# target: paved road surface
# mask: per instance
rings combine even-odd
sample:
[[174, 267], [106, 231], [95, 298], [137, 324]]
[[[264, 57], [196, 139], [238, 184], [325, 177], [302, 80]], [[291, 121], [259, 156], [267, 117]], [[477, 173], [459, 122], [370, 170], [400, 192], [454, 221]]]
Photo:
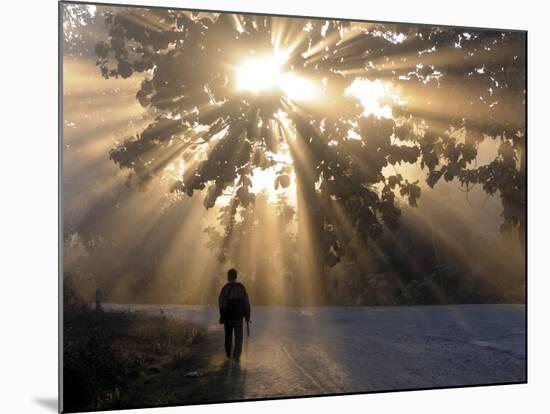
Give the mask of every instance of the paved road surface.
[[[468, 305], [409, 307], [322, 307], [314, 308], [252, 307], [251, 337], [246, 340], [240, 367], [224, 360], [222, 327], [217, 324], [218, 315], [215, 307], [199, 306], [164, 306], [130, 305], [130, 309], [151, 312], [162, 312], [205, 325], [208, 331], [207, 339], [211, 344], [210, 372], [217, 372], [216, 378], [222, 378], [223, 395], [226, 400], [284, 396], [373, 391], [493, 383], [519, 382], [525, 380], [525, 307], [521, 305]], [[107, 307], [127, 309], [129, 305], [111, 305]]]

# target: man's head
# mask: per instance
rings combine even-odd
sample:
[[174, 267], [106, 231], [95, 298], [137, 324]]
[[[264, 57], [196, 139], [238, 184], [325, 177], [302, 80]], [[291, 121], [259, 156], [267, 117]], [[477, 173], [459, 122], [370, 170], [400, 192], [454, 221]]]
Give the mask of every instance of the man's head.
[[234, 268], [230, 268], [227, 273], [229, 282], [230, 281], [235, 281], [237, 277], [237, 272]]

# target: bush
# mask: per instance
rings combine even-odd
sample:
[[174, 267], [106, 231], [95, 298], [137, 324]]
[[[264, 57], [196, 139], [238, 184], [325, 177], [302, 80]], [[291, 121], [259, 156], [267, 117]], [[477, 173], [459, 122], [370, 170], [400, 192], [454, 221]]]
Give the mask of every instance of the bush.
[[92, 409], [100, 409], [115, 408], [120, 403], [121, 393], [126, 386], [127, 366], [121, 356], [113, 347], [96, 337], [87, 338], [80, 340], [66, 336], [64, 346], [64, 360], [63, 364], [64, 384], [64, 406], [66, 410], [73, 411]]

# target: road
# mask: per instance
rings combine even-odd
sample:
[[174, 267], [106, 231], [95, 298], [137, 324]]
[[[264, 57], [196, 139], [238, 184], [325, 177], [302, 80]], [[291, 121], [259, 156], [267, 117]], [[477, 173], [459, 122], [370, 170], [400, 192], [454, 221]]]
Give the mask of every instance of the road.
[[[320, 307], [314, 308], [252, 307], [251, 338], [246, 338], [241, 364], [227, 363], [223, 351], [223, 329], [217, 323], [218, 315], [215, 307], [201, 306], [165, 306], [131, 305], [130, 309], [148, 312], [159, 312], [161, 308], [165, 314], [206, 325], [209, 358], [207, 374], [214, 378], [216, 393], [204, 396], [200, 401], [230, 400], [288, 396], [311, 395], [483, 384], [518, 382], [525, 382], [525, 307], [521, 305], [465, 305], [398, 307]], [[109, 308], [127, 309], [130, 305], [110, 305]]]

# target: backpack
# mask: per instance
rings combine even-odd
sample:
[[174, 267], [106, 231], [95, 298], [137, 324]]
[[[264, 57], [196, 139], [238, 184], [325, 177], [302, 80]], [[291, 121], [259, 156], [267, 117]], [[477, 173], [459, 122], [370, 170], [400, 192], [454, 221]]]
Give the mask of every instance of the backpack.
[[233, 321], [242, 319], [244, 316], [244, 298], [241, 294], [237, 297], [232, 297], [231, 294], [234, 289], [235, 289], [236, 285], [231, 285], [228, 287], [227, 298], [226, 303], [223, 310], [223, 319], [226, 321]]

